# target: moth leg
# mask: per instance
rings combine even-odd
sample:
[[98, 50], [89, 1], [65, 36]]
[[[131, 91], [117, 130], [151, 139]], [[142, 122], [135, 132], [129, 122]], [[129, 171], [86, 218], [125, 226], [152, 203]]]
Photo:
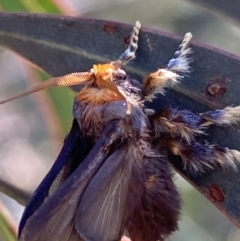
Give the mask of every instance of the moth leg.
[[217, 167], [226, 168], [233, 168], [235, 171], [240, 162], [240, 153], [238, 150], [228, 149], [228, 148], [210, 144], [206, 142], [202, 143], [198, 142], [185, 143], [178, 140], [169, 140], [165, 143], [170, 150], [173, 154], [181, 156], [183, 162], [184, 168], [194, 174], [201, 173], [211, 170]]
[[227, 125], [231, 125], [240, 122], [240, 106], [235, 106], [237, 107], [226, 107], [223, 109], [219, 109], [211, 111], [208, 111], [200, 114], [201, 116], [205, 121], [204, 125], [209, 125], [214, 124], [218, 126]]
[[204, 134], [204, 130], [209, 126], [214, 124], [218, 126], [225, 126], [235, 124], [240, 122], [240, 105], [235, 107], [227, 107], [221, 110], [221, 109], [210, 111], [204, 112], [200, 114], [187, 110], [179, 110], [175, 108], [167, 108], [156, 112], [152, 109], [145, 109], [145, 113], [148, 115], [151, 122], [154, 127], [156, 137], [158, 137], [163, 133], [169, 133], [173, 137], [181, 137], [189, 143], [195, 136], [200, 134]]
[[172, 137], [180, 137], [190, 143], [191, 139], [192, 141], [195, 135], [204, 134], [204, 128], [205, 128], [204, 124], [207, 122], [200, 114], [192, 112], [188, 110], [179, 110], [175, 108], [164, 109], [157, 112], [152, 109], [145, 109], [145, 111], [149, 117], [150, 120], [154, 128], [155, 135], [158, 139], [163, 133], [168, 133]]
[[166, 68], [164, 69], [159, 69], [155, 72], [152, 73], [145, 79], [144, 84], [145, 100], [150, 101], [152, 101], [156, 96], [156, 94], [164, 94], [165, 90], [165, 88], [170, 87], [179, 82], [179, 80], [183, 78], [182, 74], [186, 74], [189, 73], [190, 69], [189, 64], [191, 59], [187, 56], [191, 53], [191, 49], [188, 46], [190, 41], [192, 37], [192, 33], [186, 33], [182, 42], [179, 47], [179, 49], [175, 52], [174, 56], [168, 63]]

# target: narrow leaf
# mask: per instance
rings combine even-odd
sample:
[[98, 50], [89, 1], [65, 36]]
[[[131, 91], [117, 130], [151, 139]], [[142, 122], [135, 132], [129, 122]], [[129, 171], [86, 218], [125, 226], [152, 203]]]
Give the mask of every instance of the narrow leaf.
[[[53, 76], [57, 76], [77, 71], [89, 70], [94, 63], [117, 59], [126, 46], [126, 42], [132, 27], [128, 25], [101, 20], [93, 20], [60, 16], [28, 14], [12, 14], [0, 13], [0, 44], [5, 46], [15, 51], [39, 66]], [[193, 53], [192, 73], [181, 81], [182, 84], [167, 92], [166, 96], [160, 98], [154, 102], [155, 109], [164, 105], [201, 112], [230, 105], [240, 105], [239, 93], [240, 65], [240, 59], [223, 51], [203, 45], [193, 41], [192, 47]], [[199, 177], [192, 177], [182, 170], [179, 159], [171, 157], [172, 162], [180, 173], [221, 210], [240, 228], [240, 172], [231, 170], [216, 170], [212, 173], [207, 173]], [[137, 57], [126, 69], [131, 76], [140, 80], [149, 72], [155, 71], [160, 66], [165, 66], [177, 48], [181, 38], [161, 32], [143, 28], [140, 35], [139, 48], [137, 52]], [[205, 136], [209, 142], [240, 150], [240, 137], [238, 132], [239, 128], [235, 126], [231, 128], [220, 128], [211, 127], [209, 136]]]
[[213, 12], [217, 12], [224, 15], [230, 19], [233, 20], [239, 24], [240, 20], [240, 15], [239, 11], [240, 7], [240, 2], [237, 0], [231, 0], [227, 1], [223, 0], [190, 0], [195, 3], [203, 6], [208, 10], [212, 11]]

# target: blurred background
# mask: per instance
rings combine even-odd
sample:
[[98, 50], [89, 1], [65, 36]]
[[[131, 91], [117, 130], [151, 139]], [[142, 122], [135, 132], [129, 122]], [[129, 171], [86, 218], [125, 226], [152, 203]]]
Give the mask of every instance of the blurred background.
[[[36, 187], [42, 179], [54, 161], [62, 145], [63, 139], [70, 128], [72, 120], [72, 105], [74, 94], [70, 89], [55, 89], [46, 92], [44, 91], [4, 105], [0, 109], [0, 187], [3, 192], [9, 186], [16, 189], [14, 193], [8, 193], [21, 203]], [[235, 54], [240, 55], [240, 35], [239, 22], [236, 16], [223, 14], [217, 11], [217, 7], [203, 5], [198, 3], [209, 1], [163, 0], [150, 0], [146, 1], [140, 0], [88, 0], [0, 0], [1, 11], [49, 13], [111, 20], [133, 24], [138, 19], [144, 27], [149, 27], [181, 35], [187, 32], [192, 31], [195, 40], [211, 45]], [[180, 231], [176, 232], [169, 240], [174, 241], [240, 241], [240, 232], [222, 213], [183, 179], [176, 174], [176, 183], [183, 199], [183, 213], [180, 223]], [[0, 99], [4, 99], [21, 89], [49, 77], [9, 50], [0, 48], [0, 71], [1, 75], [0, 88]], [[16, 232], [18, 223], [24, 209], [18, 202], [0, 193], [0, 241], [16, 240]], [[24, 190], [17, 196], [19, 190]]]

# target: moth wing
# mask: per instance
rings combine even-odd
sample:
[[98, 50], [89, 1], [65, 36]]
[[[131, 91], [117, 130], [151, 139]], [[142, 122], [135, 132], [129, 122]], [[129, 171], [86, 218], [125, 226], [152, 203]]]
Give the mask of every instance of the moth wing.
[[[109, 124], [107, 130], [105, 130], [89, 153], [80, 165], [76, 169], [59, 187], [54, 193], [45, 200], [43, 204], [27, 219], [18, 241], [29, 241], [27, 240], [36, 241], [79, 241], [83, 239], [76, 233], [74, 223], [74, 218], [80, 198], [86, 186], [97, 171], [99, 167], [105, 160], [107, 158], [112, 147], [112, 142], [111, 135], [114, 134], [115, 126]], [[75, 159], [78, 163], [77, 155]]]
[[127, 145], [123, 145], [115, 151], [112, 155], [107, 158], [93, 178], [87, 186], [81, 198], [75, 217], [75, 227], [80, 236], [86, 241], [109, 241], [120, 240], [124, 230], [126, 218], [125, 212], [127, 203], [128, 189], [129, 163], [126, 162], [126, 157]]
[[[84, 140], [82, 137], [81, 132], [75, 119], [72, 126], [72, 127], [68, 135], [65, 139], [64, 144], [60, 153], [57, 159], [48, 173], [42, 181], [31, 197], [26, 207], [21, 220], [19, 227], [19, 236], [23, 229], [28, 218], [32, 216], [35, 211], [42, 205], [46, 198], [52, 194], [70, 174], [72, 168], [71, 163], [75, 162], [75, 165], [79, 165], [81, 163], [85, 156]], [[77, 156], [78, 156], [77, 160], [72, 160], [77, 158], [73, 157], [76, 155], [76, 147], [78, 147], [78, 151]]]

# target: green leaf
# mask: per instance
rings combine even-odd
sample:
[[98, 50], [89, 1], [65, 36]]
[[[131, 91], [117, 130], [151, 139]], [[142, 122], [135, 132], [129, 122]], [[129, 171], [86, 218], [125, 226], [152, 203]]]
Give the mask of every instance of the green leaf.
[[[57, 76], [77, 71], [89, 70], [94, 63], [117, 59], [126, 47], [125, 41], [133, 26], [113, 22], [60, 16], [28, 14], [12, 14], [0, 13], [0, 44], [10, 48], [38, 65], [52, 76]], [[182, 109], [188, 109], [200, 112], [229, 105], [240, 105], [239, 93], [240, 59], [223, 51], [200, 44], [193, 41], [193, 53], [192, 73], [182, 81], [180, 86], [168, 91], [165, 97], [160, 98], [154, 102], [155, 108], [164, 104], [173, 106]], [[239, 228], [240, 226], [240, 181], [240, 173], [232, 170], [216, 170], [212, 173], [205, 174], [199, 177], [190, 177], [184, 172], [179, 164], [179, 159], [172, 157], [172, 162], [178, 171], [182, 175], [229, 217]], [[140, 80], [149, 72], [154, 71], [160, 66], [165, 66], [176, 50], [180, 42], [180, 38], [157, 31], [143, 28], [140, 35], [139, 48], [137, 52], [137, 57], [126, 69], [131, 76]], [[207, 138], [209, 142], [235, 149], [240, 149], [240, 138], [236, 127], [226, 129], [212, 127]], [[211, 90], [211, 85], [216, 85], [223, 92], [219, 93]], [[212, 193], [215, 187], [215, 194], [222, 195], [223, 199], [219, 199]], [[65, 100], [65, 95], [60, 97]]]
[[57, 5], [52, 2], [53, 1], [45, 0], [34, 0], [36, 1], [28, 0], [15, 0], [14, 3], [12, 1], [4, 0], [0, 0], [0, 4], [2, 8], [6, 11], [26, 11], [32, 12], [53, 13], [61, 13], [61, 12], [57, 6]]

